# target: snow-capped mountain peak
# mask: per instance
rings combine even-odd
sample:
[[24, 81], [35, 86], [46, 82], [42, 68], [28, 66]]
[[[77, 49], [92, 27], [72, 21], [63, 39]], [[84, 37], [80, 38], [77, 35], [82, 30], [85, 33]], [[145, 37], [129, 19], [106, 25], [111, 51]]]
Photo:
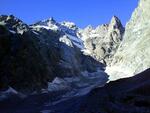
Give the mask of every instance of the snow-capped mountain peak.
[[[31, 27], [35, 30], [37, 30], [37, 28], [42, 28], [43, 30], [43, 28], [47, 30], [49, 30], [61, 32], [61, 34], [65, 35], [63, 36], [61, 36], [59, 40], [59, 41], [64, 43], [69, 46], [74, 47], [72, 46], [74, 45], [75, 46], [80, 49], [83, 49], [84, 47], [83, 42], [79, 36], [77, 35], [78, 33], [78, 28], [75, 23], [66, 21], [60, 22], [56, 22], [53, 18], [49, 18], [49, 19], [37, 22], [37, 23], [32, 25]], [[72, 45], [71, 42], [72, 43], [74, 44]]]
[[[105, 58], [105, 55], [112, 56], [113, 56], [118, 46], [124, 31], [124, 29], [119, 19], [115, 16], [113, 16], [110, 22], [110, 24], [104, 24], [100, 25], [95, 28], [94, 28], [90, 25], [88, 26], [84, 29], [77, 27], [75, 23], [66, 21], [60, 22], [55, 21], [53, 18], [49, 18], [49, 19], [38, 22], [31, 27], [36, 28], [43, 28], [47, 30], [57, 31], [61, 33], [62, 35], [59, 39], [60, 42], [64, 43], [68, 46], [72, 47], [76, 47], [80, 49], [83, 53], [84, 54], [89, 55], [95, 58], [96, 60], [101, 61]], [[113, 51], [109, 51], [113, 48], [114, 48]], [[111, 43], [113, 43], [113, 47], [112, 46]], [[113, 34], [114, 33], [116, 34]]]
[[31, 26], [31, 27], [36, 28], [43, 28], [48, 30], [52, 30], [56, 31], [59, 30], [59, 27], [58, 27], [56, 22], [53, 18], [52, 16], [51, 18], [44, 20], [38, 22], [32, 25]]

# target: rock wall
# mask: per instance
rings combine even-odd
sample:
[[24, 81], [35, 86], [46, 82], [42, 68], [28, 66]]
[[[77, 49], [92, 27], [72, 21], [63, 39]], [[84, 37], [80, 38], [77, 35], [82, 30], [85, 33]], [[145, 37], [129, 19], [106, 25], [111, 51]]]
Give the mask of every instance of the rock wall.
[[133, 13], [131, 18], [129, 22], [127, 23], [124, 38], [123, 36], [123, 40], [117, 52], [114, 57], [113, 62], [112, 62], [110, 67], [108, 67], [106, 72], [108, 72], [110, 76], [110, 79], [117, 79], [119, 78], [131, 76], [143, 71], [144, 70], [150, 67], [150, 47], [149, 49], [150, 43], [150, 30], [149, 32], [150, 26], [150, 12], [149, 14], [150, 8], [150, 1], [148, 0], [140, 0], [138, 7], [137, 7]]

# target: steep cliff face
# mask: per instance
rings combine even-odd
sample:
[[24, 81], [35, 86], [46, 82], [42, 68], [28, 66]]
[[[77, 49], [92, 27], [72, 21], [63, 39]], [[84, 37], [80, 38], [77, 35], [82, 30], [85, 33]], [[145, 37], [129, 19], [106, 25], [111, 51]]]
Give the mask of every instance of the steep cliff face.
[[140, 0], [138, 8], [135, 9], [129, 22], [127, 23], [124, 37], [122, 42], [117, 52], [114, 57], [112, 64], [111, 62], [111, 67], [108, 67], [107, 70], [110, 76], [110, 79], [117, 79], [121, 77], [124, 77], [131, 76], [140, 72], [150, 67], [150, 50], [149, 46], [150, 42], [150, 30], [149, 32], [150, 26], [150, 12], [149, 14], [150, 8], [150, 1], [148, 0]]
[[[52, 63], [51, 62], [51, 67], [48, 65], [40, 53], [39, 50], [38, 39], [37, 41], [36, 37], [29, 28], [28, 25], [25, 24], [20, 20], [11, 15], [12, 16], [0, 16], [0, 21], [2, 25], [0, 25], [0, 52], [1, 50], [0, 59], [0, 80], [1, 84], [0, 85], [0, 89], [3, 88], [7, 88], [5, 87], [11, 86], [17, 89], [17, 90], [21, 90], [21, 89], [25, 90], [27, 89], [34, 90], [44, 87], [42, 88], [47, 87], [47, 81], [53, 79], [52, 67]], [[53, 60], [56, 64], [55, 58], [53, 55]], [[50, 47], [54, 49], [52, 50], [55, 51], [55, 47]], [[49, 55], [51, 53], [50, 49], [49, 51]], [[54, 55], [57, 56], [57, 54]]]

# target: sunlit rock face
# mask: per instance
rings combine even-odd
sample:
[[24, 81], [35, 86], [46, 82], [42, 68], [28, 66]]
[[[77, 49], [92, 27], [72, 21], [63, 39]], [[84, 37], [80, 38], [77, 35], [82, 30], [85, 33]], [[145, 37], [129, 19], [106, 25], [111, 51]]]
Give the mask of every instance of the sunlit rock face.
[[90, 26], [81, 31], [81, 36], [84, 41], [85, 48], [84, 53], [89, 55], [96, 59], [97, 60], [106, 64], [107, 65], [109, 65], [111, 63], [113, 55], [114, 55], [119, 45], [122, 40], [122, 37], [124, 33], [124, 27], [122, 25], [120, 19], [115, 16], [113, 16], [109, 24], [104, 24], [97, 27], [95, 29]]
[[122, 42], [117, 52], [114, 57], [112, 64], [111, 62], [111, 67], [108, 67], [107, 70], [110, 76], [110, 79], [116, 79], [124, 77], [131, 76], [140, 72], [150, 67], [150, 44], [150, 12], [149, 14], [150, 8], [150, 1], [148, 0], [140, 0], [138, 7], [137, 7], [133, 13], [131, 18], [129, 22], [127, 23], [124, 37]]

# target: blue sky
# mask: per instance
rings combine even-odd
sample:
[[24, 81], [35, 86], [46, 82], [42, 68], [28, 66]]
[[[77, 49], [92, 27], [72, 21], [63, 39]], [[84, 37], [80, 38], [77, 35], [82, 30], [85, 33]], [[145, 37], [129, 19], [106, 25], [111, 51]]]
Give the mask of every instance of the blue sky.
[[139, 0], [1, 0], [0, 3], [0, 14], [12, 14], [16, 16], [25, 22], [25, 23], [30, 24], [35, 22], [41, 20], [51, 17], [54, 17], [55, 20], [60, 21], [66, 20], [67, 21], [71, 21], [77, 24], [77, 26], [81, 27], [81, 28], [85, 27], [90, 24], [95, 27], [96, 26], [105, 23], [109, 23], [110, 20], [113, 15], [115, 15], [119, 17], [124, 25], [129, 20], [131, 15], [133, 11], [137, 6]]

